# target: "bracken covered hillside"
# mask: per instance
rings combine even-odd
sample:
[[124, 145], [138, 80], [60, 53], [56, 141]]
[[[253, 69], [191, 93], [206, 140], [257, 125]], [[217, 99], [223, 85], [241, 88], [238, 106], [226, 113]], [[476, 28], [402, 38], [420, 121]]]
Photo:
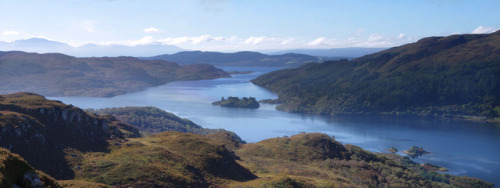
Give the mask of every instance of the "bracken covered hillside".
[[61, 54], [43, 54], [19, 52], [0, 52], [0, 94], [29, 91], [38, 93], [49, 96], [81, 96], [108, 97], [123, 94], [127, 92], [139, 91], [149, 87], [161, 85], [172, 81], [181, 80], [190, 80], [211, 79], [223, 77], [229, 77], [229, 74], [211, 65], [199, 65], [179, 66], [178, 64], [161, 60], [148, 61], [130, 57], [78, 58]]
[[267, 88], [278, 93], [282, 104], [277, 108], [285, 111], [337, 115], [369, 114], [382, 115], [438, 117], [462, 117], [479, 116], [485, 118], [492, 118], [500, 116], [500, 31], [490, 34], [474, 34], [424, 38], [417, 42], [393, 48], [352, 60], [334, 61], [322, 63], [310, 63], [295, 69], [289, 69], [272, 72], [251, 81], [256, 84]]

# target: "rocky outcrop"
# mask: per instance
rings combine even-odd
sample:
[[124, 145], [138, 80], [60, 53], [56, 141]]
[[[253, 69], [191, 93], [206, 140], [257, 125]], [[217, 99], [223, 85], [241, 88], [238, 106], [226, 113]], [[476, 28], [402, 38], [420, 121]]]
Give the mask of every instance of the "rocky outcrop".
[[61, 187], [53, 178], [42, 173], [37, 171], [33, 168], [22, 158], [18, 155], [12, 153], [6, 149], [0, 148], [0, 187], [30, 187], [35, 188], [52, 187], [54, 188]]
[[83, 110], [70, 105], [66, 105], [59, 101], [48, 100], [42, 96], [31, 93], [15, 93], [17, 94], [5, 95], [0, 99], [0, 146], [19, 154], [37, 169], [40, 169], [57, 178], [62, 179], [73, 178], [72, 166], [68, 162], [72, 153], [67, 151], [78, 152], [87, 152], [91, 151], [106, 152], [111, 141], [118, 141], [127, 137], [136, 137], [140, 136], [138, 130], [129, 125], [117, 122], [116, 120], [87, 113]]

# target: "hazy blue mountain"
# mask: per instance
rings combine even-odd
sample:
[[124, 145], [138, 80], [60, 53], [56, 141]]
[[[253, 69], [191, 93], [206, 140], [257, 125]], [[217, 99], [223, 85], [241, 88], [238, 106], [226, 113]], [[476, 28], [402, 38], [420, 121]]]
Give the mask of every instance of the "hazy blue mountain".
[[50, 53], [58, 52], [63, 50], [67, 51], [72, 49], [73, 47], [70, 46], [64, 43], [53, 41], [48, 40], [40, 38], [31, 38], [29, 39], [22, 40], [18, 40], [11, 42], [4, 42], [0, 43], [0, 50], [5, 51], [27, 51], [31, 52]]
[[320, 49], [296, 49], [277, 51], [267, 53], [267, 54], [274, 55], [278, 55], [290, 53], [296, 53], [309, 55], [313, 56], [328, 57], [335, 57], [354, 58], [378, 52], [386, 49], [388, 48], [370, 48], [356, 47], [352, 47], [350, 48], [342, 48]]
[[19, 40], [11, 42], [0, 42], [0, 51], [21, 51], [41, 53], [62, 53], [78, 57], [91, 57], [112, 56], [110, 57], [119, 56], [151, 56], [161, 54], [170, 54], [179, 52], [185, 50], [172, 45], [164, 45], [156, 43], [155, 44], [131, 46], [117, 45], [106, 45], [88, 44], [78, 47], [74, 47], [64, 43], [40, 38], [29, 38], [31, 39]]
[[154, 44], [144, 45], [131, 46], [117, 45], [105, 45], [87, 44], [76, 48], [72, 55], [80, 57], [95, 56], [151, 56], [155, 55], [168, 53], [169, 54], [176, 53], [181, 51], [185, 51], [184, 49], [171, 45]]
[[323, 60], [317, 57], [308, 55], [291, 53], [279, 55], [268, 55], [257, 52], [249, 52], [247, 51], [231, 53], [212, 52], [192, 51], [185, 51], [170, 55], [168, 54], [144, 58], [145, 59], [153, 59], [164, 60], [168, 61], [175, 62], [182, 65], [185, 64], [199, 64], [199, 63], [223, 66], [262, 66], [285, 67], [296, 67], [308, 62], [318, 62]]

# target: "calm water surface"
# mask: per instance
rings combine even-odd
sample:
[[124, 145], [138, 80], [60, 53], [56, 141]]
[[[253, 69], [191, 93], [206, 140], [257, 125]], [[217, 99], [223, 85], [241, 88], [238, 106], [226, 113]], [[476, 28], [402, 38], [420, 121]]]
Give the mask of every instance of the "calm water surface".
[[337, 119], [319, 116], [288, 113], [275, 110], [273, 105], [262, 104], [259, 109], [230, 109], [211, 105], [211, 102], [218, 100], [222, 97], [234, 96], [243, 97], [255, 96], [258, 100], [278, 98], [276, 95], [263, 88], [251, 84], [249, 80], [269, 71], [276, 70], [271, 68], [251, 68], [221, 67], [226, 70], [254, 70], [253, 74], [236, 75], [232, 77], [213, 80], [173, 82], [165, 85], [148, 89], [144, 91], [122, 95], [110, 98], [72, 97], [49, 97], [82, 108], [97, 108], [135, 106], [154, 106], [176, 114], [181, 117], [189, 119], [206, 128], [222, 128], [235, 132], [244, 140], [248, 142], [256, 142], [269, 138], [281, 136], [289, 136], [303, 132], [321, 132], [333, 136], [340, 142], [357, 145], [374, 152], [381, 152], [393, 146], [402, 152], [413, 145], [420, 146], [431, 153], [413, 160], [421, 163], [427, 162], [439, 165], [448, 169], [450, 174], [477, 177], [500, 185], [500, 126], [483, 123], [464, 123], [417, 120], [392, 120], [384, 119], [348, 118]]

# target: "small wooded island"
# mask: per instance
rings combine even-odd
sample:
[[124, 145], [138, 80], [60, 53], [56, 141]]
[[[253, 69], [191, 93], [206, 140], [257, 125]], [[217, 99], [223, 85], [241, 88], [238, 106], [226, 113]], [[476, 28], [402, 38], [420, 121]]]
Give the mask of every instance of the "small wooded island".
[[408, 150], [402, 152], [404, 153], [411, 157], [411, 158], [415, 158], [424, 155], [422, 154], [430, 153], [426, 151], [421, 147], [413, 146], [408, 149]]
[[247, 98], [248, 97], [244, 97], [241, 99], [237, 97], [228, 97], [226, 100], [223, 96], [220, 101], [213, 102], [212, 104], [215, 105], [219, 105], [223, 107], [228, 107], [247, 108], [259, 108], [260, 106], [260, 105], [255, 98], [251, 97]]

